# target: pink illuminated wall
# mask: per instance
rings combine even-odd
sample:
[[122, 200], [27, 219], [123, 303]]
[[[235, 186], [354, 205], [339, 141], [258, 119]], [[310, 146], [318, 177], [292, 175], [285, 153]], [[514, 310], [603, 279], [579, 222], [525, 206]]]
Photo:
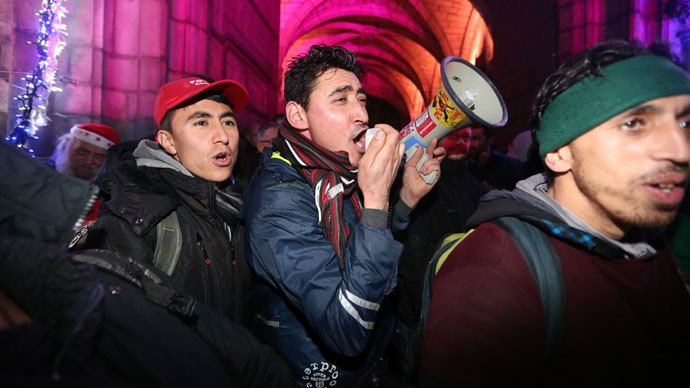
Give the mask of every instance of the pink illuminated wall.
[[[60, 85], [65, 91], [51, 95], [49, 110], [53, 125], [43, 130], [36, 148], [40, 156], [52, 152], [54, 139], [77, 122], [90, 121], [104, 122], [115, 126], [123, 139], [134, 139], [153, 132], [152, 110], [156, 92], [162, 83], [196, 72], [215, 78], [232, 78], [246, 85], [252, 97], [249, 108], [239, 116], [241, 126], [263, 122], [282, 109], [282, 75], [290, 59], [318, 43], [342, 45], [357, 51], [369, 75], [363, 83], [369, 94], [388, 104], [401, 118], [415, 117], [429, 102], [440, 82], [439, 62], [448, 55], [461, 56], [483, 69], [498, 87], [507, 102], [510, 119], [507, 126], [497, 133], [499, 147], [509, 141], [514, 134], [526, 129], [532, 100], [545, 77], [575, 52], [608, 38], [636, 38], [646, 44], [659, 39], [670, 43], [679, 54], [678, 23], [662, 14], [664, 0], [535, 0], [513, 1], [491, 0], [68, 0], [68, 45], [60, 60], [60, 75], [70, 82]], [[42, 0], [0, 0], [0, 131], [6, 133], [14, 126], [12, 97], [21, 91], [20, 73], [28, 71], [35, 65], [34, 48], [24, 43], [35, 38], [36, 15]]]
[[[231, 78], [243, 83], [251, 94], [251, 105], [239, 115], [240, 126], [262, 122], [277, 112], [278, 82], [277, 60], [279, 27], [279, 3], [269, 0], [70, 0], [66, 2], [70, 13], [67, 18], [69, 35], [66, 49], [60, 57], [60, 75], [73, 81], [62, 85], [64, 92], [51, 94], [49, 110], [53, 124], [41, 131], [40, 143], [34, 146], [40, 155], [50, 153], [55, 138], [69, 129], [75, 123], [87, 121], [103, 122], [114, 126], [125, 140], [138, 138], [153, 133], [155, 127], [152, 119], [153, 105], [158, 89], [164, 82], [192, 74], [204, 74], [216, 79]], [[19, 72], [31, 70], [35, 59], [32, 47], [24, 43], [34, 37], [37, 23], [34, 14], [40, 7], [41, 0], [0, 0], [0, 10], [5, 15], [12, 15], [12, 19], [1, 18], [0, 44], [3, 69], [10, 68]], [[10, 84], [21, 85], [20, 74], [0, 73], [4, 75], [0, 90], [6, 110], [11, 116], [13, 107], [7, 100], [20, 89], [8, 90]], [[14, 124], [11, 119], [2, 121], [10, 126]]]
[[480, 12], [474, 4], [480, 1], [454, 0], [402, 1], [398, 0], [353, 0], [349, 1], [331, 0], [281, 0], [281, 28], [279, 56], [281, 60], [281, 69], [285, 70], [291, 58], [307, 51], [311, 45], [320, 43], [341, 45], [357, 52], [371, 77], [364, 78], [364, 86], [370, 94], [385, 100], [394, 105], [408, 117], [416, 117], [430, 101], [440, 82], [439, 64], [447, 56], [461, 56], [474, 64], [481, 55], [487, 65], [493, 54], [493, 42], [488, 28]]

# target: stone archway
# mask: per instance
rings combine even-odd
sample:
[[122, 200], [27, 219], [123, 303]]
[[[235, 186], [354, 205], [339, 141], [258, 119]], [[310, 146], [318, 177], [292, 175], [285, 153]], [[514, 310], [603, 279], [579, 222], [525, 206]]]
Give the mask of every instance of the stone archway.
[[279, 75], [281, 79], [291, 58], [307, 51], [311, 45], [320, 43], [343, 46], [357, 52], [368, 74], [363, 83], [367, 92], [397, 108], [403, 117], [416, 117], [430, 101], [440, 82], [439, 66], [444, 57], [452, 55], [459, 56], [475, 64], [480, 57], [486, 65], [493, 56], [493, 40], [482, 13], [475, 4], [482, 6], [481, 2], [466, 0], [419, 0], [415, 1], [385, 0], [374, 2], [366, 0], [345, 1], [341, 0], [282, 0], [281, 5], [279, 57]]

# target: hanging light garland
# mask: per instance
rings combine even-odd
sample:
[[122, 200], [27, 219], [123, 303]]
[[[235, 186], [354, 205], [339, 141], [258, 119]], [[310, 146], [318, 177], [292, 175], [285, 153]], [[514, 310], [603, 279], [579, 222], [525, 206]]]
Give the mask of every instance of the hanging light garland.
[[[37, 139], [38, 128], [48, 125], [47, 108], [49, 93], [62, 90], [54, 85], [58, 63], [57, 58], [66, 46], [65, 37], [67, 36], [66, 25], [62, 22], [67, 12], [63, 4], [67, 0], [42, 0], [42, 10], [35, 14], [39, 17], [39, 32], [35, 42], [27, 42], [36, 45], [37, 50], [38, 62], [32, 73], [22, 78], [26, 84], [24, 93], [13, 98], [19, 102], [19, 111], [17, 115], [17, 124], [13, 131], [6, 139], [20, 148], [26, 148], [27, 139]], [[33, 156], [33, 149], [27, 149]]]

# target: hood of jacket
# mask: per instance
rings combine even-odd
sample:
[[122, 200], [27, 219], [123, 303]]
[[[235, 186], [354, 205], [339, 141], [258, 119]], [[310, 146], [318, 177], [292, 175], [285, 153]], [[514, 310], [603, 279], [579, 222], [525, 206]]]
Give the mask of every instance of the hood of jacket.
[[597, 255], [608, 258], [643, 258], [652, 256], [656, 254], [656, 250], [649, 242], [659, 236], [659, 230], [635, 230], [630, 232], [621, 240], [614, 240], [597, 231], [557, 202], [547, 193], [548, 185], [546, 175], [538, 174], [518, 182], [515, 189], [509, 192], [503, 191], [491, 191], [481, 198], [477, 211], [471, 216], [466, 225], [466, 229], [474, 228], [483, 223], [502, 217], [514, 217], [534, 225], [553, 237], [569, 242]]
[[242, 203], [242, 196], [233, 191], [233, 187], [229, 182], [220, 189], [216, 189], [216, 185], [194, 175], [178, 161], [165, 152], [159, 143], [149, 140], [141, 140], [133, 151], [131, 160], [125, 160], [114, 166], [108, 173], [110, 181], [111, 200], [105, 204], [114, 213], [126, 220], [135, 232], [141, 236], [147, 232], [177, 207], [184, 203], [198, 216], [206, 219], [211, 222], [215, 222], [217, 213], [224, 221], [235, 223], [235, 218]]
[[141, 166], [162, 169], [171, 169], [189, 177], [194, 177], [194, 175], [185, 167], [166, 152], [159, 143], [145, 139], [139, 143], [133, 153], [137, 166]]

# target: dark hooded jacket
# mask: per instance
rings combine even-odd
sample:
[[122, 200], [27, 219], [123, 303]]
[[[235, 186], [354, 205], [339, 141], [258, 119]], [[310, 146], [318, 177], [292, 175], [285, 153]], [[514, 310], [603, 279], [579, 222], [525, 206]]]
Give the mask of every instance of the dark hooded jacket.
[[[259, 343], [247, 329], [176, 289], [174, 281], [154, 268], [108, 251], [81, 251], [67, 254], [66, 247], [93, 202], [97, 188], [79, 180], [59, 174], [8, 144], [0, 140], [0, 244], [0, 291], [31, 318], [31, 322], [17, 325], [5, 321], [0, 308], [0, 386], [45, 386], [170, 387], [174, 386], [289, 387], [292, 377], [284, 364], [270, 347]], [[0, 298], [0, 306], [7, 302]]]
[[288, 362], [299, 385], [303, 387], [334, 386], [350, 386], [373, 370], [390, 337], [394, 322], [394, 315], [388, 297], [396, 283], [398, 259], [403, 245], [394, 240], [391, 230], [401, 230], [408, 225], [402, 205], [396, 206], [390, 230], [385, 227], [385, 215], [382, 227], [373, 222], [375, 215], [365, 210], [361, 220], [357, 215], [351, 200], [343, 202], [343, 218], [350, 232], [342, 270], [332, 245], [325, 237], [318, 221], [318, 211], [311, 187], [290, 163], [278, 152], [264, 151], [259, 169], [252, 179], [243, 213], [247, 228], [246, 251], [247, 259], [257, 273], [258, 277], [254, 295], [258, 312], [255, 328], [258, 337], [275, 348]]
[[[424, 333], [421, 386], [680, 386], [686, 383], [686, 372], [690, 358], [690, 298], [679, 275], [676, 262], [667, 244], [654, 232], [631, 232], [621, 241], [612, 240], [600, 234], [547, 195], [545, 177], [539, 175], [520, 182], [513, 192], [492, 192], [483, 197], [477, 211], [468, 221], [468, 228], [473, 231], [452, 251], [436, 275], [433, 285], [433, 293]], [[552, 355], [546, 358], [546, 323], [539, 293], [533, 277], [514, 243], [502, 228], [490, 221], [499, 217], [513, 217], [535, 226], [547, 234], [560, 258], [564, 280], [565, 302], [560, 341]]]

